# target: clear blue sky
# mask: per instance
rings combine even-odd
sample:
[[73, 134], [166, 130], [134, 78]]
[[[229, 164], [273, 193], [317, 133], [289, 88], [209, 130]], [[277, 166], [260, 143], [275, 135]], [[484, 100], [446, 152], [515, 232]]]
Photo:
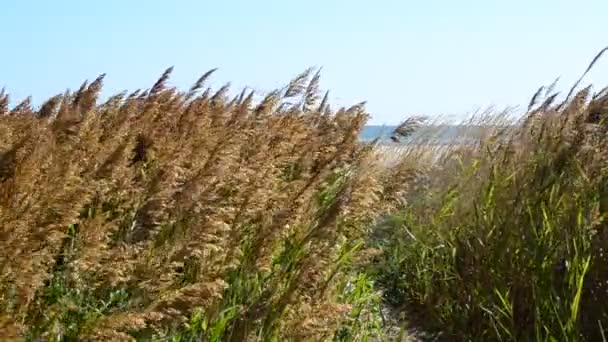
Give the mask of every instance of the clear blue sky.
[[[92, 79], [102, 72], [108, 73], [105, 93], [149, 87], [166, 67], [175, 65], [173, 85], [186, 88], [208, 69], [219, 66], [212, 83], [218, 86], [229, 81], [237, 88], [247, 86], [266, 91], [281, 85], [309, 66], [323, 66], [323, 87], [331, 91], [333, 102], [339, 105], [349, 105], [366, 99], [375, 124], [394, 123], [411, 114], [463, 114], [488, 105], [524, 105], [538, 86], [549, 83], [558, 76], [562, 77], [559, 88], [566, 90], [582, 72], [595, 53], [608, 44], [606, 21], [608, 1], [513, 0], [509, 1], [431, 1], [360, 1], [320, 0], [298, 1], [188, 1], [184, 0], [158, 1], [9, 0], [0, 11], [1, 50], [0, 55], [0, 86], [6, 86], [16, 101], [32, 94], [36, 102], [69, 88], [77, 88], [84, 79]], [[608, 57], [584, 80], [600, 87], [608, 84]]]

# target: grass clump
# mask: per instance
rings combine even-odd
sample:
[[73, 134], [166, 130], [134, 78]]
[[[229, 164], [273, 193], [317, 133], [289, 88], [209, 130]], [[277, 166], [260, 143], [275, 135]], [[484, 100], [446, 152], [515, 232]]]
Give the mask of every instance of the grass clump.
[[545, 94], [546, 100], [537, 105], [541, 92], [536, 95], [526, 116], [517, 123], [484, 118], [489, 135], [478, 143], [460, 147], [424, 169], [413, 160], [401, 161], [424, 176], [412, 178], [406, 204], [379, 226], [374, 242], [385, 252], [376, 265], [375, 275], [385, 289], [384, 298], [397, 310], [405, 310], [416, 323], [445, 340], [482, 341], [604, 341], [608, 324], [608, 272], [607, 263], [608, 157], [606, 153], [608, 126], [608, 94], [604, 91], [592, 95], [590, 88], [586, 88], [556, 105], [554, 93]]
[[[9, 339], [44, 340], [140, 340], [209, 341], [280, 340], [289, 339], [328, 340], [347, 331], [354, 339], [362, 331], [352, 318], [367, 303], [366, 288], [358, 277], [355, 263], [364, 253], [363, 238], [379, 206], [374, 200], [381, 187], [370, 167], [370, 147], [358, 142], [359, 133], [368, 118], [362, 104], [334, 111], [319, 93], [319, 74], [308, 69], [283, 88], [270, 93], [258, 101], [253, 93], [243, 92], [230, 98], [228, 85], [216, 90], [204, 87], [213, 70], [204, 74], [187, 93], [166, 86], [173, 68], [168, 69], [149, 90], [118, 94], [98, 105], [104, 74], [76, 91], [57, 95], [35, 110], [29, 98], [11, 109], [6, 93], [0, 94], [0, 319], [0, 335]], [[339, 293], [354, 282], [356, 294]]]

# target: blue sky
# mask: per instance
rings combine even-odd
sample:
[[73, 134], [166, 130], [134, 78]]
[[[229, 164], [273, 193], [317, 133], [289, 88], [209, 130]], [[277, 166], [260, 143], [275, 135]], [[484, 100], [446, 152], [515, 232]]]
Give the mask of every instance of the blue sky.
[[[213, 78], [213, 86], [231, 82], [236, 90], [246, 85], [265, 92], [282, 85], [309, 66], [323, 66], [322, 87], [331, 91], [333, 104], [348, 105], [365, 100], [374, 124], [394, 124], [409, 115], [464, 115], [478, 108], [489, 106], [525, 105], [536, 88], [561, 76], [558, 88], [567, 91], [595, 54], [608, 44], [605, 16], [608, 11], [608, 1], [517, 0], [409, 1], [310, 0], [306, 1], [217, 1], [155, 0], [139, 1], [13, 0], [0, 11], [1, 52], [0, 57], [0, 87], [6, 86], [16, 102], [31, 94], [37, 103], [49, 96], [78, 87], [83, 80], [107, 73], [105, 93], [149, 87], [166, 67], [175, 65], [172, 85], [187, 88], [207, 69], [220, 68]], [[593, 82], [598, 88], [608, 85], [608, 57], [583, 82]]]

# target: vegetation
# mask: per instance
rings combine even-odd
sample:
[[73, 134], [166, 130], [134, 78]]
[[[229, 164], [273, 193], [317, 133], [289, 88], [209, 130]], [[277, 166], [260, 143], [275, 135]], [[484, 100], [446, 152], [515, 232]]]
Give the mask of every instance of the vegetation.
[[7, 94], [0, 97], [0, 252], [0, 329], [2, 336], [24, 337], [28, 340], [212, 340], [353, 339], [366, 332], [356, 318], [367, 313], [372, 301], [370, 281], [355, 266], [369, 254], [363, 243], [372, 219], [380, 209], [377, 195], [382, 189], [370, 162], [370, 146], [358, 144], [358, 135], [367, 118], [362, 104], [332, 112], [325, 98], [319, 96], [319, 74], [308, 70], [287, 85], [255, 102], [253, 93], [244, 92], [228, 99], [229, 88], [202, 89], [211, 72], [205, 73], [187, 93], [165, 87], [171, 72], [169, 68], [149, 90], [115, 95], [102, 104], [96, 105], [104, 75], [77, 90], [53, 97], [34, 111], [29, 99], [9, 110]]
[[[118, 94], [98, 105], [104, 75], [74, 91], [54, 96], [36, 110], [28, 99], [10, 109], [8, 95], [0, 93], [0, 335], [9, 340], [44, 341], [277, 341], [281, 340], [342, 341], [405, 340], [409, 326], [448, 341], [606, 341], [608, 286], [606, 211], [608, 207], [608, 124], [608, 90], [591, 95], [590, 87], [569, 95], [559, 104], [552, 88], [538, 90], [524, 118], [514, 122], [501, 113], [475, 118], [476, 140], [429, 149], [414, 143], [388, 162], [373, 142], [360, 142], [358, 136], [368, 117], [362, 104], [333, 111], [319, 89], [319, 73], [309, 69], [283, 87], [259, 98], [245, 91], [230, 98], [228, 85], [214, 91], [204, 85], [214, 70], [203, 75], [188, 92], [166, 87], [171, 68], [149, 90]], [[392, 134], [393, 141], [409, 137], [425, 120], [411, 117]]]
[[[416, 323], [446, 340], [487, 341], [606, 341], [608, 330], [608, 259], [605, 251], [608, 246], [607, 214], [608, 206], [608, 93], [605, 89], [591, 96], [590, 87], [568, 95], [565, 102], [557, 103], [550, 87], [540, 89], [532, 100], [527, 115], [519, 122], [514, 123], [492, 117], [479, 118], [490, 127], [506, 127], [489, 131], [479, 144], [455, 151], [424, 170], [425, 181], [417, 184], [400, 210], [378, 227], [374, 243], [385, 252], [375, 266], [374, 274], [385, 288], [385, 299], [398, 310], [405, 310]], [[402, 163], [413, 163], [406, 159]]]

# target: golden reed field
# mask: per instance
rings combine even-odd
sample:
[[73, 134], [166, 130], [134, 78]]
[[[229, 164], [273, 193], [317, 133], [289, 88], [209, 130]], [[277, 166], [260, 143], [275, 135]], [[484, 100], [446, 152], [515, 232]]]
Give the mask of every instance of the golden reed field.
[[[308, 69], [279, 90], [264, 94], [207, 88], [213, 70], [201, 76], [187, 92], [168, 87], [171, 67], [150, 88], [99, 99], [105, 75], [51, 98], [35, 109], [29, 99], [13, 106], [4, 90], [0, 96], [0, 340], [13, 341], [369, 341], [420, 339], [455, 341], [606, 341], [608, 289], [606, 211], [608, 207], [608, 91], [574, 87], [561, 101], [551, 87], [539, 88], [524, 116], [511, 122], [498, 113], [476, 118], [475, 124], [487, 127], [473, 144], [385, 145], [358, 139], [368, 117], [363, 104], [334, 109], [320, 89], [320, 73]], [[411, 117], [396, 129], [392, 137], [397, 141], [410, 135], [425, 121]]]

